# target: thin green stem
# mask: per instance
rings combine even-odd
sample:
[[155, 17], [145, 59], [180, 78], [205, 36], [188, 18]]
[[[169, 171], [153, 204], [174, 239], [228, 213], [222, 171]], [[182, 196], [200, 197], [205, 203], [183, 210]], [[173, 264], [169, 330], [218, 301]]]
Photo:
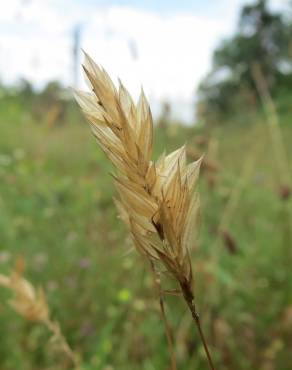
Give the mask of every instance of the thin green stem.
[[175, 353], [173, 335], [172, 329], [167, 319], [164, 301], [163, 290], [162, 292], [161, 284], [160, 275], [155, 266], [154, 262], [150, 259], [150, 264], [153, 275], [155, 288], [158, 297], [161, 317], [164, 324], [166, 337], [168, 346], [171, 364], [171, 370], [177, 370], [176, 356]]

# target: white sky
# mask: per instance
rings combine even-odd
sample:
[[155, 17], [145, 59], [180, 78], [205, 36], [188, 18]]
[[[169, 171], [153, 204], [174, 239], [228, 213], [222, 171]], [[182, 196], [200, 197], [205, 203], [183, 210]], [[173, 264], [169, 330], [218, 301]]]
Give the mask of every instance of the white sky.
[[[82, 26], [81, 45], [98, 63], [102, 64], [113, 77], [120, 77], [131, 93], [136, 97], [142, 84], [156, 111], [159, 101], [168, 100], [173, 106], [174, 114], [189, 122], [193, 115], [193, 104], [197, 85], [210, 68], [212, 52], [222, 39], [232, 34], [235, 28], [240, 7], [246, 0], [190, 0], [189, 2], [169, 0], [169, 6], [162, 0], [156, 2], [159, 7], [145, 1], [51, 0], [0, 0], [0, 79], [6, 83], [13, 83], [22, 76], [39, 86], [52, 79], [61, 80], [65, 86], [72, 85], [72, 36], [74, 27], [79, 24]], [[289, 0], [272, 0], [270, 5], [281, 9]], [[136, 45], [138, 58], [134, 60], [129, 45]]]

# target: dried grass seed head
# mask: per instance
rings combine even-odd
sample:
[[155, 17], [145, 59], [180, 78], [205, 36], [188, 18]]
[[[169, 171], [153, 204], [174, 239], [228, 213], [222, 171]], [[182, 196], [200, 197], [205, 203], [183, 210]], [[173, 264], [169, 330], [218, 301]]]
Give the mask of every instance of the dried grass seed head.
[[174, 276], [181, 282], [191, 282], [192, 276], [189, 252], [193, 245], [198, 223], [199, 198], [196, 189], [201, 159], [189, 165], [186, 164], [186, 149], [183, 147], [166, 156], [162, 155], [156, 163], [151, 160], [153, 143], [153, 122], [150, 108], [142, 89], [137, 106], [120, 80], [118, 91], [104, 69], [99, 66], [85, 53], [84, 71], [92, 93], [76, 91], [75, 96], [86, 117], [90, 123], [93, 133], [102, 149], [116, 168], [115, 184], [120, 197], [115, 202], [122, 218], [129, 228], [136, 248], [142, 253], [150, 258], [161, 261]]
[[16, 270], [12, 272], [10, 276], [0, 275], [0, 284], [10, 290], [14, 297], [9, 301], [10, 306], [19, 314], [28, 320], [32, 321], [43, 322], [47, 321], [49, 318], [49, 310], [44, 292], [41, 288], [36, 289], [30, 282], [21, 276], [20, 272]]

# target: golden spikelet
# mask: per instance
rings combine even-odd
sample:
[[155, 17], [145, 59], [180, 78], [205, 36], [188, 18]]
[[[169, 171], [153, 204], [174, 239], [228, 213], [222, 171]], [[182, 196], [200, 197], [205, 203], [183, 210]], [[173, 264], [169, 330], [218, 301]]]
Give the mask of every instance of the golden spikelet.
[[10, 290], [13, 294], [13, 298], [9, 302], [10, 306], [19, 314], [29, 321], [42, 322], [48, 321], [49, 317], [49, 309], [46, 300], [44, 292], [41, 288], [35, 289], [33, 285], [27, 280], [21, 276], [22, 271], [23, 267], [21, 265], [24, 263], [19, 259], [15, 271], [12, 272], [10, 276], [0, 275], [0, 284]]
[[52, 337], [58, 344], [58, 349], [66, 355], [74, 365], [75, 369], [79, 369], [79, 359], [72, 350], [66, 340], [61, 331], [59, 324], [51, 320], [49, 309], [44, 292], [42, 288], [37, 289], [26, 279], [22, 275], [24, 268], [24, 263], [23, 259], [19, 258], [16, 264], [15, 270], [8, 276], [0, 274], [0, 285], [10, 290], [14, 297], [9, 302], [10, 306], [20, 315], [27, 320], [43, 324], [52, 333], [53, 337]]
[[189, 165], [186, 164], [186, 151], [184, 147], [166, 156], [162, 155], [157, 162], [151, 161], [153, 141], [153, 124], [151, 111], [142, 89], [139, 100], [136, 106], [127, 90], [120, 81], [118, 91], [105, 70], [98, 65], [85, 53], [84, 71], [93, 93], [75, 91], [76, 98], [91, 126], [93, 132], [100, 146], [116, 168], [115, 182], [120, 198], [115, 201], [122, 219], [129, 227], [136, 249], [153, 260], [162, 262], [181, 284], [191, 284], [192, 274], [189, 252], [194, 245], [194, 238], [197, 228], [198, 219], [199, 199], [195, 190], [197, 182], [201, 159]]

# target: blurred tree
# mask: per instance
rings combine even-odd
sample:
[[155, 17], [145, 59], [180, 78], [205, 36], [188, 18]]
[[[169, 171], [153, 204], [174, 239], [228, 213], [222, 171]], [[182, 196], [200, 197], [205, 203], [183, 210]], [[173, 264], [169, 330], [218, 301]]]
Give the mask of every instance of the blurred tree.
[[291, 25], [284, 18], [281, 14], [272, 12], [268, 7], [266, 0], [259, 0], [254, 4], [244, 6], [241, 11], [237, 33], [231, 38], [223, 42], [215, 51], [213, 55], [213, 67], [211, 73], [204, 79], [199, 87], [199, 94], [198, 113], [202, 115], [215, 116], [219, 113], [231, 113], [238, 106], [242, 107], [242, 103], [247, 103], [253, 106], [257, 103], [256, 95], [257, 95], [252, 73], [253, 65], [255, 62], [259, 64], [272, 92], [282, 83], [292, 83], [291, 34]]
[[24, 78], [21, 78], [18, 83], [16, 87], [17, 94], [24, 100], [26, 100], [31, 99], [34, 95], [34, 90], [32, 85], [31, 82]]

